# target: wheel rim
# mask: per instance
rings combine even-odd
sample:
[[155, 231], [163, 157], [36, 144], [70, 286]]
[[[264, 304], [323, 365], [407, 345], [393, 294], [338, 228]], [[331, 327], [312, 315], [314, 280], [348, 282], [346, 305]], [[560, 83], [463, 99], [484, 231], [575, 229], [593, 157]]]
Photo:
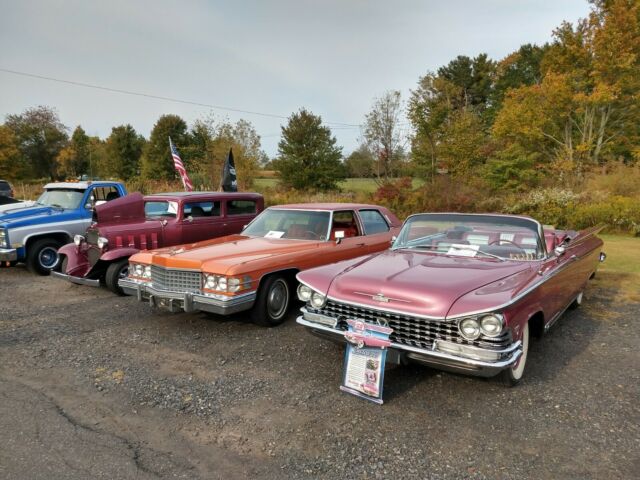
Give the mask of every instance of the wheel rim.
[[278, 320], [286, 313], [289, 299], [289, 294], [288, 287], [285, 281], [281, 279], [277, 279], [274, 283], [269, 291], [267, 298], [267, 310], [270, 318]]
[[59, 259], [58, 254], [56, 249], [52, 247], [44, 247], [40, 252], [38, 256], [40, 266], [45, 269], [51, 269], [55, 267]]
[[128, 275], [128, 264], [125, 264], [120, 270], [118, 274], [118, 278], [121, 279], [123, 279], [127, 277]]
[[529, 342], [529, 327], [527, 322], [524, 327], [522, 335], [522, 345], [523, 347], [522, 354], [519, 359], [517, 364], [512, 370], [512, 374], [515, 380], [519, 380], [522, 377], [527, 359]]

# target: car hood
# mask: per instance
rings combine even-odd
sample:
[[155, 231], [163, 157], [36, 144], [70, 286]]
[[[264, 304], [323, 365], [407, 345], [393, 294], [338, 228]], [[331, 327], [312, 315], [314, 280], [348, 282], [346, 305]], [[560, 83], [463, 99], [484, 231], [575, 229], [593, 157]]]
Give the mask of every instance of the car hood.
[[8, 227], [14, 227], [39, 223], [46, 223], [54, 221], [64, 221], [70, 218], [74, 218], [78, 216], [76, 210], [72, 210], [38, 205], [31, 206], [33, 207], [22, 208], [0, 214], [0, 223]]
[[402, 251], [387, 251], [380, 254], [371, 256], [352, 264], [340, 272], [320, 272], [316, 269], [301, 273], [298, 278], [312, 287], [321, 291], [337, 301], [348, 303], [354, 303], [373, 308], [398, 311], [411, 315], [442, 318], [447, 316], [457, 299], [470, 292], [512, 276], [524, 273], [526, 277], [532, 266], [524, 262], [506, 261], [502, 262], [492, 259], [459, 257]]
[[20, 201], [12, 203], [7, 203], [0, 206], [0, 216], [5, 214], [24, 209], [28, 207], [32, 207], [35, 203], [35, 201], [30, 200], [26, 201]]
[[116, 199], [95, 207], [95, 215], [98, 223], [103, 224], [124, 222], [145, 221], [144, 198], [140, 192], [135, 192], [120, 198]]
[[[170, 268], [199, 269], [205, 272], [223, 274], [242, 273], [250, 271], [259, 264], [266, 263], [272, 265], [275, 258], [316, 250], [325, 242], [318, 242], [302, 240], [276, 239], [238, 235], [232, 235], [212, 240], [160, 249], [148, 252], [141, 252], [131, 259], [140, 261]], [[286, 267], [285, 260], [278, 260]]]

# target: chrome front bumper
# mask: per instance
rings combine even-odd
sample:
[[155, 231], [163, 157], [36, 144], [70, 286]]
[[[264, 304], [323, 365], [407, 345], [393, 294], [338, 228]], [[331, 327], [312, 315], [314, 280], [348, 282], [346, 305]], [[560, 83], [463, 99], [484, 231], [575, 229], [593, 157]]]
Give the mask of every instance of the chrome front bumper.
[[[398, 355], [391, 355], [390, 360], [395, 358], [398, 363], [405, 361], [410, 361], [424, 364], [438, 369], [484, 377], [491, 377], [497, 375], [501, 371], [511, 367], [515, 364], [522, 353], [521, 341], [517, 341], [503, 350], [495, 350], [475, 349], [498, 354], [504, 358], [494, 361], [482, 360], [438, 351], [435, 343], [433, 349], [425, 349], [392, 342], [389, 348], [390, 353], [394, 351]], [[346, 343], [345, 331], [318, 322], [305, 319], [303, 315], [311, 313], [302, 308], [303, 314], [296, 319], [297, 323], [309, 329], [314, 333], [332, 340]]]
[[63, 279], [75, 284], [88, 286], [99, 287], [100, 285], [100, 280], [96, 279], [91, 279], [83, 277], [78, 277], [61, 273], [62, 272], [51, 271], [51, 276], [58, 278]]
[[9, 249], [1, 248], [0, 251], [0, 261], [17, 261], [18, 257], [16, 249]]
[[167, 309], [174, 313], [182, 311], [187, 312], [204, 311], [221, 315], [227, 315], [247, 310], [253, 307], [256, 297], [256, 292], [250, 292], [232, 297], [227, 297], [220, 295], [212, 296], [195, 293], [170, 291], [155, 288], [149, 285], [127, 279], [120, 279], [118, 284], [125, 294], [137, 297], [139, 301], [148, 301], [152, 306]]

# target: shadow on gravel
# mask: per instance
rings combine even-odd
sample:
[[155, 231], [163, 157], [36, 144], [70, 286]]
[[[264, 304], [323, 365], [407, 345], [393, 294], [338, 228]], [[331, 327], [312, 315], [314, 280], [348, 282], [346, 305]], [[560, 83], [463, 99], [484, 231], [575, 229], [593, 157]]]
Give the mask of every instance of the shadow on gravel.
[[425, 366], [411, 364], [406, 366], [400, 365], [385, 369], [384, 384], [384, 396], [385, 402], [389, 402], [401, 397], [421, 383], [428, 381], [440, 372]]

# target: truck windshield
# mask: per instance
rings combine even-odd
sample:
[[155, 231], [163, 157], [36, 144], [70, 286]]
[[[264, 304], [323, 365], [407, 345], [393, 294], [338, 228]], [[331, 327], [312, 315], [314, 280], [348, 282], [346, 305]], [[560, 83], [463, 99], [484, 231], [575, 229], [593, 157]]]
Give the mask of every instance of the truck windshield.
[[170, 201], [150, 201], [145, 203], [145, 217], [167, 217], [176, 218], [178, 208], [176, 202]]
[[67, 209], [76, 209], [80, 206], [85, 190], [69, 189], [50, 189], [41, 194], [37, 201], [38, 204]]

